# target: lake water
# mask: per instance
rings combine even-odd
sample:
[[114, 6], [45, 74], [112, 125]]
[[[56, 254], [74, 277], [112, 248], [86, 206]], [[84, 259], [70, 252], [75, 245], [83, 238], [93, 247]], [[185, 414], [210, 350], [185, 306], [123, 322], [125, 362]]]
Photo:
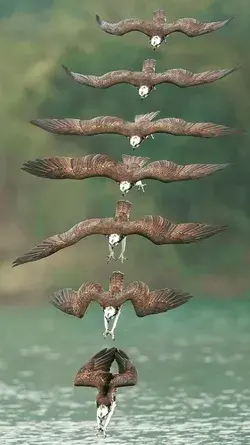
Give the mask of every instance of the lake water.
[[112, 340], [104, 340], [102, 336], [103, 328], [102, 312], [93, 304], [83, 321], [68, 316], [49, 306], [31, 308], [19, 307], [10, 308], [0, 307], [0, 444], [34, 444], [73, 445], [104, 444], [181, 445], [217, 444], [233, 445], [250, 444], [250, 303], [246, 301], [198, 301], [193, 299], [186, 306], [166, 314], [137, 319], [129, 305], [124, 307], [118, 324], [115, 345], [125, 350], [137, 366], [139, 375], [138, 387], [119, 389], [117, 396], [117, 408], [109, 426], [107, 439], [98, 439], [95, 434], [95, 390], [91, 388], [72, 388], [72, 379], [80, 367], [95, 353], [104, 347], [113, 345]]

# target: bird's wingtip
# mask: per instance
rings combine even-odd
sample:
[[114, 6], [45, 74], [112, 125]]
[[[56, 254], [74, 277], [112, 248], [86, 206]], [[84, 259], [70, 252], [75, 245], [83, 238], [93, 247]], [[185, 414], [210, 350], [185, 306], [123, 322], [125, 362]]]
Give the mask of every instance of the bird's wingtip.
[[96, 13], [95, 17], [98, 24], [101, 24], [101, 19], [99, 15], [97, 14]]

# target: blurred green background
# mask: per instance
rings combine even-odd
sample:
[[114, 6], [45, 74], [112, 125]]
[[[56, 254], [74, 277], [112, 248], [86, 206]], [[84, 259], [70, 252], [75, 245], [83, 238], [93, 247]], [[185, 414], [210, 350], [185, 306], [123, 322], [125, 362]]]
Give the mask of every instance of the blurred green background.
[[[48, 134], [28, 123], [30, 119], [53, 117], [73, 117], [86, 119], [102, 115], [114, 115], [130, 120], [137, 114], [160, 110], [160, 117], [179, 117], [192, 121], [210, 121], [249, 130], [250, 109], [249, 104], [250, 83], [249, 68], [249, 27], [250, 9], [248, 0], [228, 1], [213, 0], [166, 2], [127, 1], [120, 6], [114, 0], [85, 2], [76, 0], [8, 1], [0, 0], [1, 91], [0, 198], [1, 206], [0, 229], [0, 301], [5, 304], [27, 302], [34, 304], [47, 298], [50, 292], [62, 287], [78, 287], [86, 280], [97, 280], [107, 287], [109, 275], [115, 270], [123, 269], [127, 283], [134, 280], [144, 280], [152, 287], [174, 286], [190, 292], [197, 296], [236, 297], [247, 296], [249, 287], [250, 244], [249, 239], [250, 196], [249, 165], [249, 138], [235, 136], [208, 140], [160, 135], [145, 142], [136, 153], [153, 159], [169, 159], [177, 163], [232, 163], [232, 167], [201, 180], [166, 185], [149, 181], [145, 197], [132, 190], [127, 198], [133, 203], [132, 219], [147, 214], [159, 214], [175, 222], [200, 222], [229, 224], [228, 232], [194, 245], [157, 247], [143, 238], [132, 237], [128, 239], [127, 252], [128, 261], [123, 265], [116, 263], [106, 264], [107, 242], [103, 237], [91, 237], [47, 259], [12, 269], [11, 264], [14, 259], [48, 236], [67, 230], [76, 223], [86, 218], [111, 216], [114, 212], [116, 200], [120, 198], [118, 186], [106, 179], [90, 179], [82, 182], [45, 180], [33, 177], [19, 169], [24, 161], [50, 156], [83, 156], [89, 153], [107, 153], [119, 160], [124, 152], [132, 154], [127, 140], [119, 136], [67, 137]], [[104, 91], [80, 86], [72, 81], [61, 68], [62, 64], [77, 72], [100, 75], [108, 71], [119, 69], [140, 70], [144, 58], [156, 58], [158, 72], [179, 67], [198, 72], [211, 69], [231, 68], [239, 64], [245, 65], [241, 70], [214, 84], [186, 89], [180, 89], [171, 85], [161, 85], [142, 104], [135, 89], [127, 85], [117, 86]], [[151, 18], [153, 10], [163, 7], [170, 20], [181, 17], [194, 17], [201, 20], [223, 20], [238, 13], [237, 18], [226, 27], [210, 35], [190, 39], [180, 34], [172, 34], [167, 43], [154, 52], [149, 48], [147, 37], [135, 32], [118, 38], [104, 33], [96, 26], [95, 13], [110, 22], [129, 17]]]

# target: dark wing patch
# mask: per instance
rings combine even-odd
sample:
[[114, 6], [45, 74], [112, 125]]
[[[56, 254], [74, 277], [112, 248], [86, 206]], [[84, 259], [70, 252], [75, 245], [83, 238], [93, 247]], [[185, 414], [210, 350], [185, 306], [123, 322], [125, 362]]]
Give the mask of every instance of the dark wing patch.
[[170, 69], [165, 72], [156, 74], [153, 77], [152, 84], [155, 85], [163, 83], [171, 83], [183, 88], [188, 87], [195, 86], [212, 83], [227, 76], [240, 68], [238, 65], [237, 67], [229, 69], [215, 70], [196, 73], [183, 69], [179, 68], [180, 69]]
[[243, 134], [241, 130], [236, 129], [221, 125], [210, 123], [195, 123], [186, 121], [182, 119], [174, 118], [165, 118], [150, 123], [146, 129], [146, 134], [161, 133], [166, 133], [177, 136], [191, 136], [196, 137], [209, 138], [229, 135], [238, 134]]
[[115, 353], [115, 359], [118, 365], [119, 374], [114, 374], [111, 383], [111, 387], [115, 388], [129, 386], [133, 386], [137, 384], [137, 371], [133, 363], [132, 363], [127, 355], [124, 351], [120, 350], [117, 349]]
[[137, 31], [145, 34], [149, 36], [150, 36], [152, 27], [152, 21], [147, 21], [139, 19], [133, 19], [135, 18], [127, 19], [123, 20], [116, 23], [110, 23], [101, 19], [99, 15], [96, 15], [96, 20], [98, 24], [99, 27], [105, 32], [114, 35], [118, 36], [122, 36], [130, 32]]
[[155, 161], [147, 165], [147, 166], [135, 173], [136, 180], [151, 179], [158, 180], [162, 182], [170, 182], [175, 181], [190, 180], [204, 177], [210, 175], [216, 171], [226, 168], [230, 164], [197, 164], [179, 165], [167, 160], [162, 160], [158, 161]]
[[96, 354], [84, 365], [80, 369], [77, 373], [74, 379], [74, 386], [84, 386], [95, 387], [101, 389], [108, 384], [112, 376], [109, 372], [113, 361], [115, 357], [115, 352], [116, 348], [111, 348], [109, 349], [105, 348]]
[[193, 18], [185, 18], [179, 19], [172, 23], [165, 24], [164, 29], [164, 34], [167, 35], [174, 32], [180, 32], [190, 37], [195, 37], [201, 35], [213, 32], [223, 27], [233, 20], [235, 16], [223, 21], [209, 22], [205, 22], [199, 21]]

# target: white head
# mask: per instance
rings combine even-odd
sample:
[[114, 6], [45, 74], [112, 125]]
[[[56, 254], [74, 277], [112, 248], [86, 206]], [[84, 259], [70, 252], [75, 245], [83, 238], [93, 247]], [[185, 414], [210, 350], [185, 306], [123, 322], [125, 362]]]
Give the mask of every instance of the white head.
[[144, 85], [143, 85], [141, 86], [140, 86], [139, 90], [139, 94], [142, 99], [147, 97], [149, 93], [149, 91], [150, 91], [148, 86]]
[[139, 147], [139, 146], [141, 142], [141, 137], [137, 135], [133, 135], [135, 136], [130, 137], [130, 146], [131, 144], [132, 148], [136, 148]]
[[150, 43], [153, 48], [158, 48], [162, 42], [162, 38], [161, 37], [156, 35], [157, 36], [153, 36], [150, 40]]
[[124, 195], [129, 192], [129, 191], [132, 187], [132, 184], [130, 182], [126, 181], [122, 181], [120, 184], [120, 187], [119, 185], [121, 193]]
[[116, 234], [111, 234], [108, 239], [109, 240], [109, 244], [113, 247], [117, 246], [121, 240], [121, 239], [120, 235]]
[[107, 320], [112, 320], [114, 317], [116, 313], [116, 309], [114, 307], [110, 306], [109, 306], [104, 309], [104, 315]]
[[99, 405], [99, 407], [97, 409], [97, 417], [101, 420], [105, 419], [107, 416], [109, 412], [109, 410], [107, 406], [105, 405]]

